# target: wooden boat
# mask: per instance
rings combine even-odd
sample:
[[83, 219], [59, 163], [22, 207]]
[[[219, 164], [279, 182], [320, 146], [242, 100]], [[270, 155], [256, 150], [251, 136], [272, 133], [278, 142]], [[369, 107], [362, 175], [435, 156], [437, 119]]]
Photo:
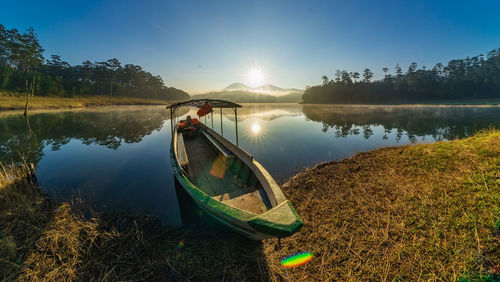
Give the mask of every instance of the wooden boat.
[[[172, 142], [170, 155], [174, 173], [177, 180], [198, 206], [218, 221], [233, 230], [255, 240], [289, 236], [298, 231], [304, 225], [290, 202], [284, 196], [280, 188], [267, 171], [249, 154], [238, 146], [237, 115], [237, 109], [240, 105], [225, 100], [198, 99], [173, 104], [167, 107], [171, 113]], [[208, 104], [213, 108], [220, 108], [221, 118], [221, 134], [219, 134], [201, 122], [194, 131], [185, 132], [172, 120], [177, 109], [184, 106], [201, 107]], [[236, 128], [236, 145], [232, 143], [223, 137], [222, 118], [222, 108], [232, 108], [235, 114]], [[213, 128], [213, 110], [211, 122]]]

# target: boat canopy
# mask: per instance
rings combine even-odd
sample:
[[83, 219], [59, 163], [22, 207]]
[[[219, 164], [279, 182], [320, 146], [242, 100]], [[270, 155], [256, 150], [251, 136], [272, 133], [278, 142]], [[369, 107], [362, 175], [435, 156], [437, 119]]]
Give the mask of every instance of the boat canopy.
[[[199, 108], [203, 106], [208, 103], [212, 108], [220, 108], [221, 134], [223, 136], [222, 108], [232, 108], [234, 112], [235, 116], [236, 141], [238, 147], [238, 127], [237, 112], [237, 108], [243, 107], [242, 106], [233, 102], [225, 100], [215, 99], [191, 99], [191, 100], [174, 103], [165, 107], [170, 110], [171, 130], [173, 134], [174, 124], [173, 119], [175, 115], [176, 110], [182, 107], [195, 107]], [[213, 128], [213, 112], [212, 110], [211, 114], [212, 130]]]
[[198, 107], [198, 108], [202, 106], [206, 103], [210, 104], [213, 108], [237, 108], [242, 107], [242, 106], [233, 102], [225, 100], [213, 99], [191, 99], [193, 100], [184, 101], [175, 103], [168, 106], [167, 105], [167, 109], [173, 109], [174, 112], [177, 108], [178, 108], [186, 106], [188, 107], [192, 106], [193, 107]]

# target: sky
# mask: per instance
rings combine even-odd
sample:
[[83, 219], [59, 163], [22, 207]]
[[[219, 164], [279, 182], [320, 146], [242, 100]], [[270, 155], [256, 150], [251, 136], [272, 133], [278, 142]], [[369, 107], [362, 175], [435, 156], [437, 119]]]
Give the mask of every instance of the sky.
[[323, 75], [333, 77], [336, 69], [361, 72], [364, 68], [370, 68], [378, 79], [383, 77], [382, 67], [387, 67], [394, 71], [394, 66], [399, 63], [405, 71], [412, 61], [429, 68], [439, 62], [446, 64], [449, 60], [482, 54], [500, 47], [500, 1], [440, 1], [436, 0], [418, 1], [315, 1], [311, 0], [293, 1], [268, 0], [260, 1], [226, 1], [152, 0], [130, 1], [125, 0], [45, 1], [0, 0], [0, 24], [23, 31], [32, 26], [36, 30], [47, 57], [55, 53], [74, 66], [86, 60], [99, 61], [116, 58], [124, 64], [129, 63], [142, 66], [145, 70], [162, 77], [166, 84], [194, 94], [221, 89], [235, 82], [249, 83], [247, 74], [256, 68], [263, 72], [263, 80], [259, 83], [268, 83], [285, 88], [299, 88], [319, 84]]

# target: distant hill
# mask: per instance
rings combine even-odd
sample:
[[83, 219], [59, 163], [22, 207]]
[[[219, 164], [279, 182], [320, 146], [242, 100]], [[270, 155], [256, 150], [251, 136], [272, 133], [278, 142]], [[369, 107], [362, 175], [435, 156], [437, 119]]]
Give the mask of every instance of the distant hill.
[[303, 90], [293, 88], [289, 89], [285, 89], [269, 84], [254, 88], [247, 86], [241, 83], [234, 83], [219, 91], [214, 91], [202, 94], [192, 95], [192, 98], [197, 99], [203, 98], [222, 99], [242, 103], [298, 103], [302, 101]]

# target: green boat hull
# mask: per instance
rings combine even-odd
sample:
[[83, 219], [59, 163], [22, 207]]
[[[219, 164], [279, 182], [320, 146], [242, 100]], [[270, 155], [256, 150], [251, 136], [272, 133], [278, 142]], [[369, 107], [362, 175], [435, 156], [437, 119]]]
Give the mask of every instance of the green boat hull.
[[[302, 221], [290, 202], [280, 194], [279, 196], [281, 200], [270, 209], [264, 213], [258, 214], [236, 208], [225, 204], [212, 198], [191, 182], [182, 172], [175, 155], [174, 139], [172, 139], [170, 156], [173, 172], [178, 182], [187, 193], [198, 206], [217, 221], [226, 226], [230, 229], [243, 235], [251, 239], [258, 240], [281, 237], [287, 237], [298, 231], [303, 225]], [[254, 161], [262, 171], [263, 170], [267, 173], [259, 164]], [[276, 191], [276, 184], [273, 184]], [[276, 192], [281, 193], [281, 190]]]

